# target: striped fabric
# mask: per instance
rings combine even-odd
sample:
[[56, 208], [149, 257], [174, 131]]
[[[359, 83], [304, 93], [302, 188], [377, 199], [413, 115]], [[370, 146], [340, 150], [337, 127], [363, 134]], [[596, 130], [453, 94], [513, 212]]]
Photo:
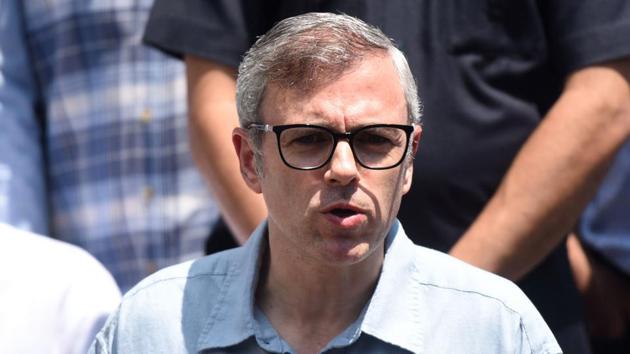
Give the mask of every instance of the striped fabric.
[[142, 44], [140, 39], [153, 1], [111, 0], [11, 0], [20, 2], [25, 33], [38, 87], [44, 125], [47, 187], [49, 191], [51, 235], [83, 247], [99, 259], [113, 274], [122, 290], [126, 290], [142, 278], [161, 267], [202, 255], [204, 241], [218, 217], [218, 211], [191, 159], [187, 136], [186, 101], [186, 82], [182, 63]]

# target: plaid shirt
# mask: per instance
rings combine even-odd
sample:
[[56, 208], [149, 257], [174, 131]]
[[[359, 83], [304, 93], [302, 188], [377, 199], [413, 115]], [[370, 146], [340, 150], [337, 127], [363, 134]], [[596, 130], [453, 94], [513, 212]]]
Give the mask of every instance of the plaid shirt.
[[[49, 209], [50, 234], [57, 238], [82, 246], [100, 260], [112, 273], [123, 291], [159, 268], [201, 255], [204, 243], [218, 217], [218, 211], [191, 159], [187, 133], [186, 104], [186, 85], [183, 64], [141, 43], [142, 34], [153, 0], [124, 1], [102, 0], [2, 0], [3, 19], [18, 19], [13, 40], [25, 40], [30, 63], [21, 67], [30, 71], [35, 83], [29, 91], [39, 104], [37, 118], [21, 113], [23, 119], [38, 120], [44, 142], [45, 175]], [[5, 173], [4, 189], [8, 194], [7, 206], [12, 204], [11, 196], [20, 198], [16, 191], [22, 170], [14, 168]], [[13, 55], [3, 53], [2, 71], [10, 66]], [[0, 90], [11, 90], [7, 74]], [[32, 209], [43, 207], [33, 202]], [[24, 135], [37, 136], [33, 131]], [[6, 157], [12, 152], [2, 152]]]

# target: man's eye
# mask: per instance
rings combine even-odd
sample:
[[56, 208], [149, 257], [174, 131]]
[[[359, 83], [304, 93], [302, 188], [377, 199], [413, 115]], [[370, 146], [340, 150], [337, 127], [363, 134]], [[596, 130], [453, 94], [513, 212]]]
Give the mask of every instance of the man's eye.
[[387, 137], [381, 135], [375, 134], [362, 134], [358, 139], [361, 144], [374, 145], [388, 145], [392, 144], [392, 141]]
[[308, 145], [316, 144], [320, 144], [324, 142], [328, 142], [326, 141], [330, 139], [325, 138], [327, 137], [322, 133], [309, 133], [311, 134], [306, 134], [301, 136], [295, 137], [292, 141], [293, 144]]

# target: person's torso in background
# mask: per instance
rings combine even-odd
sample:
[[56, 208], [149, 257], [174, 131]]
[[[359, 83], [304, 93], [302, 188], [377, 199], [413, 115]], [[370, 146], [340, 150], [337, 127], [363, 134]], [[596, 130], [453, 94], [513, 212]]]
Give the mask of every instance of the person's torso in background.
[[22, 3], [30, 52], [40, 89], [41, 108], [46, 134], [47, 179], [51, 211], [51, 232], [53, 236], [84, 247], [108, 267], [124, 290], [159, 268], [201, 255], [205, 239], [218, 216], [218, 211], [192, 161], [187, 137], [186, 86], [183, 64], [141, 43], [141, 39], [152, 1], [54, 1], [30, 0]]

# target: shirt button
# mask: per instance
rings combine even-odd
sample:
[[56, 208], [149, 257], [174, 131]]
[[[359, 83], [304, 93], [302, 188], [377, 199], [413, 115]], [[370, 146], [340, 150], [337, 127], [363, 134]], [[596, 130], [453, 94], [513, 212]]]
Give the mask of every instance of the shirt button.
[[140, 116], [140, 120], [144, 123], [148, 123], [151, 121], [152, 117], [151, 111], [149, 109], [145, 109], [141, 114]]
[[153, 198], [155, 194], [155, 192], [153, 188], [149, 186], [145, 186], [143, 190], [143, 196], [146, 203], [150, 202]]

